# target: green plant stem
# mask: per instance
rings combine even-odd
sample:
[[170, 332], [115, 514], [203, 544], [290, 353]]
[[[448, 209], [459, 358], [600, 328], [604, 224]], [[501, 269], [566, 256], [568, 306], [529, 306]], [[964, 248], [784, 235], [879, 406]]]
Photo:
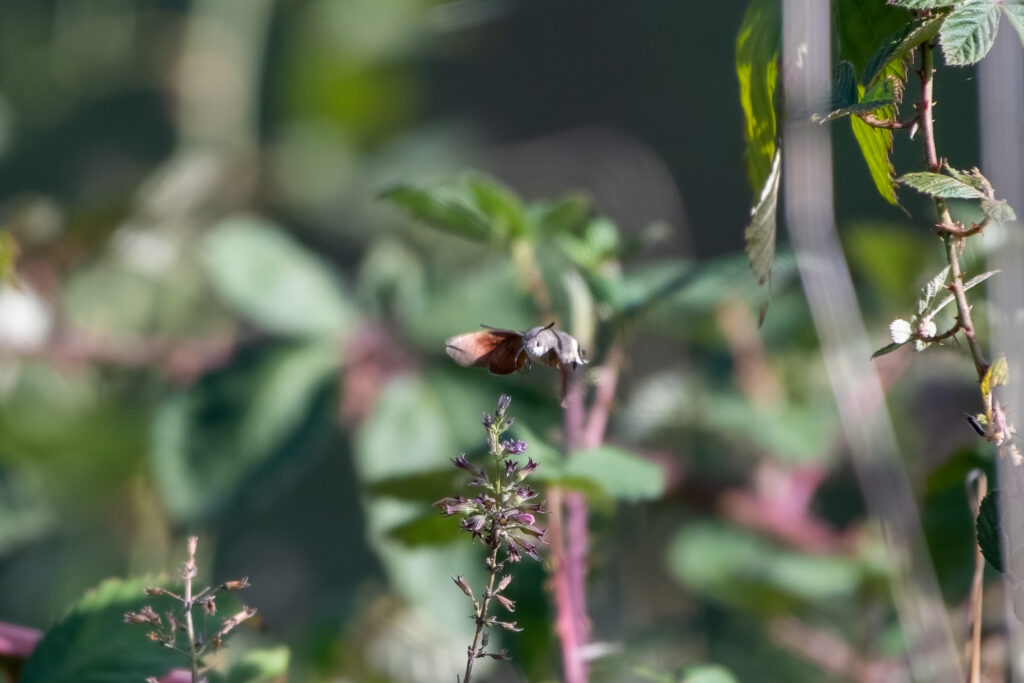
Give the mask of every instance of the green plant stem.
[[492, 542], [492, 551], [488, 563], [489, 578], [487, 587], [480, 602], [476, 617], [476, 628], [473, 642], [467, 654], [467, 662], [462, 683], [470, 683], [473, 667], [483, 634], [486, 621], [486, 616], [498, 569], [497, 557], [500, 546], [500, 540], [496, 535]]
[[[984, 378], [988, 365], [976, 336], [970, 308], [963, 285], [963, 275], [959, 258], [963, 238], [946, 232], [942, 235], [947, 261], [950, 267], [951, 279], [950, 289], [953, 293], [957, 308], [957, 320], [967, 342], [979, 380]], [[925, 148], [925, 160], [928, 170], [934, 173], [941, 172], [941, 163], [937, 155], [933, 121], [933, 46], [929, 40], [920, 46], [922, 95], [919, 111], [923, 141]], [[945, 201], [940, 198], [934, 198], [935, 205], [941, 225], [954, 225]]]

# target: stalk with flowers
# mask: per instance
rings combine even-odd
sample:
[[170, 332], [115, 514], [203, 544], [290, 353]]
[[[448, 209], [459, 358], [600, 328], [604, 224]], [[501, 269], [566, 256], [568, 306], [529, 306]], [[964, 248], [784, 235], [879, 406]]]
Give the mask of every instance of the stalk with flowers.
[[510, 658], [505, 650], [487, 652], [489, 637], [486, 629], [494, 626], [511, 631], [522, 631], [515, 621], [504, 621], [488, 614], [492, 602], [497, 601], [509, 614], [515, 610], [515, 603], [503, 594], [513, 579], [510, 573], [499, 576], [508, 564], [518, 563], [525, 554], [538, 561], [537, 546], [543, 541], [545, 532], [536, 526], [536, 516], [545, 513], [543, 501], [535, 501], [538, 492], [522, 482], [538, 467], [531, 458], [524, 464], [512, 458], [523, 454], [527, 448], [525, 441], [501, 439], [514, 423], [514, 418], [506, 415], [512, 399], [503, 394], [499, 399], [495, 415], [485, 414], [483, 424], [487, 432], [488, 451], [493, 463], [493, 471], [489, 473], [487, 465], [472, 464], [464, 453], [451, 461], [455, 466], [474, 475], [469, 485], [481, 488], [483, 492], [473, 498], [447, 497], [434, 504], [447, 516], [462, 514], [461, 528], [484, 543], [490, 550], [485, 562], [488, 578], [486, 587], [478, 596], [463, 576], [453, 577], [454, 582], [472, 602], [476, 629], [472, 644], [468, 648], [463, 683], [470, 683], [475, 660], [487, 657], [499, 660]]

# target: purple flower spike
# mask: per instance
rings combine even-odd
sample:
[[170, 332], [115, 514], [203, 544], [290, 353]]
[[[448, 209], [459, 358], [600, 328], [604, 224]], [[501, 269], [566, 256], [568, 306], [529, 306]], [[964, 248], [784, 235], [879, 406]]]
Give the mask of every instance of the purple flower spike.
[[527, 445], [525, 441], [517, 440], [507, 440], [500, 443], [506, 455], [518, 455], [523, 453], [527, 450]]

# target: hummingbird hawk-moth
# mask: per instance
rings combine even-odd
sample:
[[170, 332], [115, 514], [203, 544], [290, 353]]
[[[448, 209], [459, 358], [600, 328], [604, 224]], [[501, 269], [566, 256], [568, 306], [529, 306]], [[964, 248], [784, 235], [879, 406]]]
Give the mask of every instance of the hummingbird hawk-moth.
[[564, 372], [571, 372], [588, 362], [577, 340], [567, 333], [553, 329], [554, 323], [521, 332], [482, 325], [484, 330], [462, 334], [446, 339], [446, 352], [458, 364], [465, 367], [471, 366], [486, 367], [492, 374], [505, 375], [520, 370], [529, 369], [533, 359], [543, 362]]

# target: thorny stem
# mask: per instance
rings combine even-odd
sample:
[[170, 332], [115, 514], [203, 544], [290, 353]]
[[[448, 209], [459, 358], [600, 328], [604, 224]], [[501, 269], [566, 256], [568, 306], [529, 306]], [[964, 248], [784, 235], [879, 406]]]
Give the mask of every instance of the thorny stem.
[[189, 643], [189, 653], [192, 683], [199, 683], [199, 654], [197, 649], [192, 611], [193, 604], [192, 587], [192, 581], [197, 573], [195, 557], [198, 539], [195, 535], [188, 538], [188, 558], [183, 568], [182, 573], [185, 585], [184, 592], [184, 610], [186, 625], [186, 632]]
[[[948, 230], [943, 232], [942, 237], [951, 274], [950, 288], [953, 293], [957, 308], [957, 319], [967, 341], [980, 382], [989, 368], [976, 336], [970, 309], [963, 284], [963, 275], [959, 258], [963, 237], [953, 234]], [[925, 159], [928, 170], [934, 173], [941, 172], [941, 164], [936, 151], [933, 121], [933, 47], [929, 41], [921, 44], [921, 69], [919, 73], [922, 86], [922, 99], [919, 110], [923, 140], [925, 148]], [[954, 224], [944, 200], [940, 198], [934, 198], [940, 226], [950, 226]]]

